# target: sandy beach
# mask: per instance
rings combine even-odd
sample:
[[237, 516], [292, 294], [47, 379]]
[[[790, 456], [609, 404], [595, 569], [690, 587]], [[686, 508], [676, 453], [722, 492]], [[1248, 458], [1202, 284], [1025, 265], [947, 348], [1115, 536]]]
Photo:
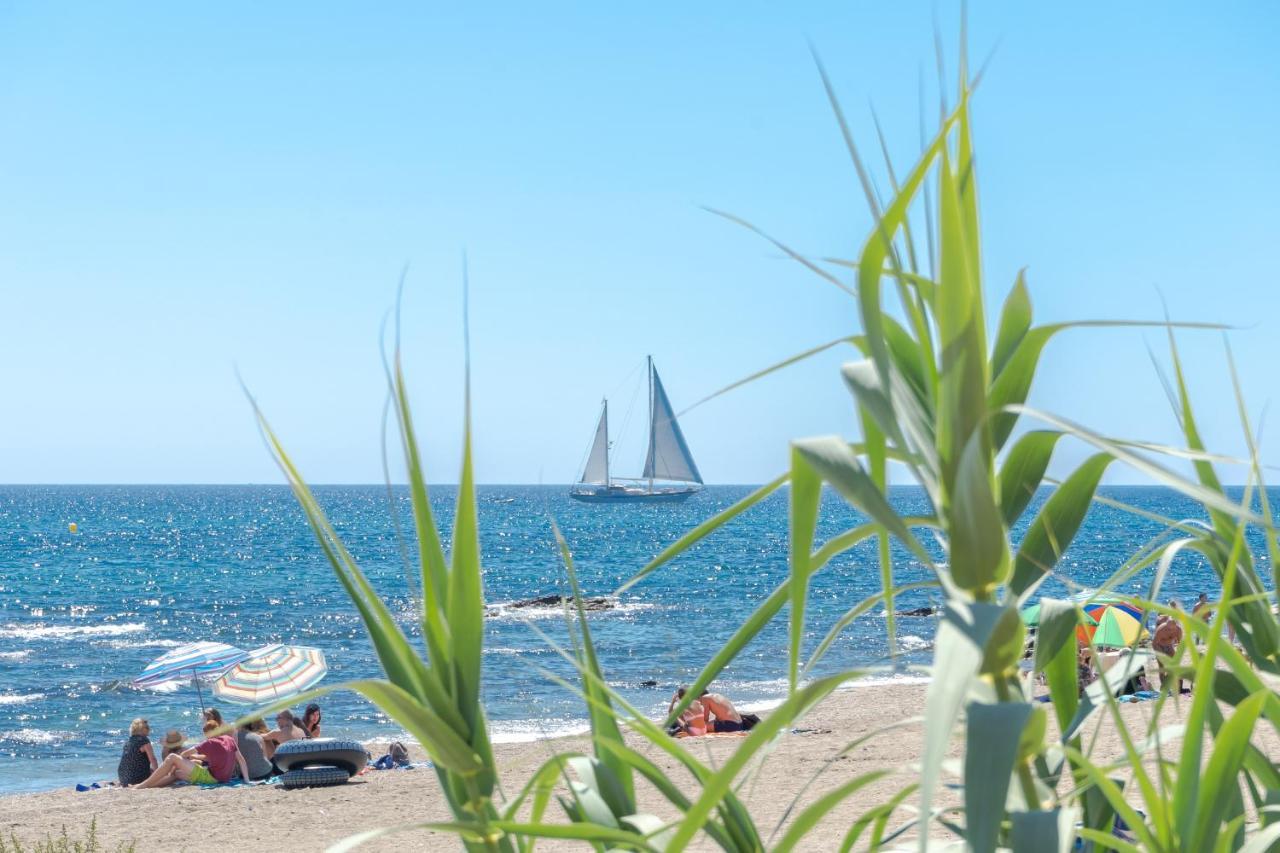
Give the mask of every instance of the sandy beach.
[[[135, 841], [137, 851], [258, 850], [317, 851], [360, 830], [450, 818], [432, 771], [424, 769], [369, 773], [343, 786], [295, 791], [268, 786], [219, 789], [181, 788], [141, 791], [110, 789], [79, 793], [69, 789], [0, 798], [0, 832], [30, 841], [66, 828], [75, 838], [96, 818], [99, 838], [109, 845]], [[924, 684], [849, 689], [834, 695], [795, 730], [779, 740], [754, 778], [739, 792], [767, 838], [807, 780], [852, 740], [890, 722], [920, 714], [925, 694]], [[913, 725], [876, 737], [836, 760], [801, 802], [806, 803], [838, 783], [868, 771], [887, 768], [895, 771], [861, 790], [820, 824], [806, 841], [806, 850], [835, 849], [851, 822], [871, 807], [884, 802], [911, 780], [910, 765], [921, 753], [921, 726]], [[505, 791], [514, 793], [554, 750], [590, 748], [584, 737], [496, 745]], [[369, 843], [365, 850], [459, 849], [455, 838], [416, 831]], [[708, 764], [719, 765], [741, 740], [718, 736], [681, 742]], [[1117, 757], [1121, 748], [1112, 725], [1104, 725], [1094, 751], [1096, 756]], [[1155, 703], [1123, 705], [1123, 714], [1131, 727], [1144, 727]], [[642, 792], [642, 806], [666, 818], [674, 814], [652, 790]], [[643, 750], [677, 778], [689, 778], [670, 759], [650, 747]], [[1278, 744], [1274, 732], [1260, 730], [1255, 736], [1260, 747], [1274, 755]], [[1181, 719], [1188, 702], [1166, 705], [1162, 724]], [[543, 842], [540, 849], [577, 849], [571, 845]], [[909, 817], [904, 810], [890, 825], [897, 825]], [[953, 744], [953, 755], [962, 756], [962, 744]], [[704, 839], [697, 849], [710, 849]]]

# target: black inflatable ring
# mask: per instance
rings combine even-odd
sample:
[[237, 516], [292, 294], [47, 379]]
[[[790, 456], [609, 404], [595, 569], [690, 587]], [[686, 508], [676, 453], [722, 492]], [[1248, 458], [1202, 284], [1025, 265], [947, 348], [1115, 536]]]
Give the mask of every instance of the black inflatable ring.
[[368, 756], [362, 744], [356, 741], [332, 738], [291, 740], [283, 744], [274, 753], [273, 760], [282, 771], [298, 770], [311, 767], [335, 767], [343, 769], [349, 776], [354, 775], [366, 766]]
[[281, 784], [286, 789], [294, 789], [310, 787], [321, 787], [345, 784], [350, 776], [345, 769], [334, 767], [315, 767], [295, 770], [284, 773], [281, 777]]

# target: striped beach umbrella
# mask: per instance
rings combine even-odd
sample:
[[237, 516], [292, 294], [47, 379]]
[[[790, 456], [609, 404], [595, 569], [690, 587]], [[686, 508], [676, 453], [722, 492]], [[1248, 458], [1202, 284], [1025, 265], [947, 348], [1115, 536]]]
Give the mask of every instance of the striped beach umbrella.
[[248, 657], [248, 652], [223, 643], [202, 641], [179, 646], [152, 661], [132, 683], [138, 687], [149, 687], [176, 680], [214, 677]]
[[214, 682], [213, 693], [220, 698], [239, 704], [262, 704], [303, 691], [318, 683], [327, 673], [327, 666], [323, 652], [316, 648], [273, 644], [251, 651], [246, 658], [225, 672]]
[[1077, 629], [1077, 638], [1081, 644], [1087, 644], [1091, 638], [1095, 646], [1120, 647], [1134, 645], [1146, 632], [1141, 622], [1132, 615], [1128, 609], [1111, 604], [1086, 609], [1086, 614], [1094, 624], [1081, 625]]

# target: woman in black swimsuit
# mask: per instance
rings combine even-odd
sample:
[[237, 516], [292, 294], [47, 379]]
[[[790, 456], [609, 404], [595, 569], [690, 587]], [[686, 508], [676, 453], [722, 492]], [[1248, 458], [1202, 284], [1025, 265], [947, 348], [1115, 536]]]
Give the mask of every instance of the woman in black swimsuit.
[[132, 721], [130, 728], [130, 735], [123, 748], [117, 772], [119, 781], [122, 786], [136, 785], [146, 780], [158, 765], [153, 748], [149, 740], [149, 725], [145, 719], [139, 718]]

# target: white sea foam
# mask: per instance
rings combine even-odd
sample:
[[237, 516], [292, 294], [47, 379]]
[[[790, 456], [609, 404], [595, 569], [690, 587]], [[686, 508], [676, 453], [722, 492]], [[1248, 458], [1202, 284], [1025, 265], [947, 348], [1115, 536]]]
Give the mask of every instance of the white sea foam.
[[529, 742], [543, 739], [582, 734], [590, 730], [590, 723], [585, 720], [549, 720], [528, 719], [524, 720], [491, 720], [491, 742], [496, 743], [512, 743]]
[[176, 692], [191, 682], [188, 681], [167, 681], [154, 684], [148, 685], [143, 689], [153, 692], [167, 694]]
[[21, 660], [29, 656], [31, 650], [20, 650], [16, 651], [12, 651], [0, 652], [0, 660], [11, 661]]
[[0, 638], [9, 638], [27, 640], [60, 640], [84, 637], [100, 637], [121, 636], [146, 631], [147, 625], [140, 623], [112, 623], [86, 626], [38, 625], [21, 625], [10, 623], [0, 628]]
[[158, 648], [174, 648], [183, 644], [177, 640], [154, 639], [152, 640], [106, 640], [94, 642], [95, 646], [113, 649]]
[[37, 701], [44, 698], [45, 694], [41, 693], [18, 694], [14, 693], [0, 693], [0, 705], [13, 705], [24, 704]]
[[931, 647], [932, 643], [916, 635], [904, 635], [899, 638], [899, 645], [901, 650], [909, 652], [922, 650]]
[[25, 728], [11, 731], [0, 732], [0, 742], [17, 743], [36, 745], [54, 745], [60, 743], [64, 740], [73, 736], [72, 732], [50, 731], [33, 728]]
[[[517, 602], [508, 601], [486, 604], [486, 617], [499, 620], [523, 620], [564, 619], [565, 609], [560, 605], [513, 607]], [[624, 616], [657, 609], [657, 605], [651, 603], [635, 601], [613, 601], [613, 606], [604, 610], [588, 610], [587, 614], [589, 618]]]

